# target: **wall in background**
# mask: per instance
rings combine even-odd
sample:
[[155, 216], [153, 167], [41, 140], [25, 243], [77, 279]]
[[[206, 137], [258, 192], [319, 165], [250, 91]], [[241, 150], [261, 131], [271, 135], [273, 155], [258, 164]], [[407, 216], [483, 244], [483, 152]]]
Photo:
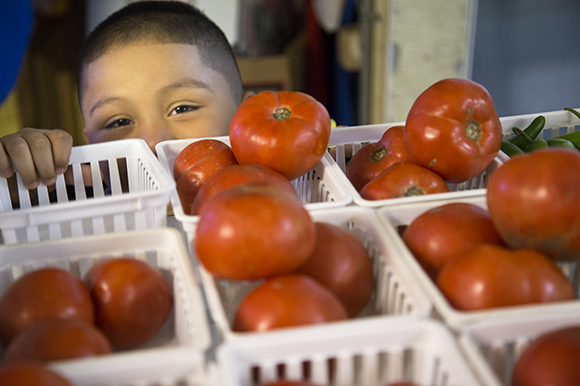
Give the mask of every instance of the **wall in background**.
[[494, 99], [498, 113], [502, 116], [559, 110], [565, 107], [580, 107], [580, 48], [578, 40], [580, 36], [580, 0], [479, 0], [477, 18], [472, 78], [486, 87]]

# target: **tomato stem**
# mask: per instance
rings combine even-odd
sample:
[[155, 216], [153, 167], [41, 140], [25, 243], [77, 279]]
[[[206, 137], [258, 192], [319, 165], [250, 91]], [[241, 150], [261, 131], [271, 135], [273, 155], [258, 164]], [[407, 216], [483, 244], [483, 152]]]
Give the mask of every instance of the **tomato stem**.
[[381, 147], [373, 152], [371, 156], [371, 160], [375, 162], [378, 162], [382, 160], [386, 154], [387, 150], [385, 146], [381, 146]]
[[466, 123], [465, 130], [467, 137], [476, 142], [480, 139], [482, 134], [481, 130], [480, 123], [474, 120], [471, 120]]
[[407, 189], [404, 194], [405, 197], [416, 196], [424, 195], [425, 193], [420, 187], [416, 185], [413, 185]]
[[291, 110], [286, 107], [280, 107], [275, 110], [273, 114], [273, 117], [278, 120], [283, 121], [289, 118], [291, 114]]

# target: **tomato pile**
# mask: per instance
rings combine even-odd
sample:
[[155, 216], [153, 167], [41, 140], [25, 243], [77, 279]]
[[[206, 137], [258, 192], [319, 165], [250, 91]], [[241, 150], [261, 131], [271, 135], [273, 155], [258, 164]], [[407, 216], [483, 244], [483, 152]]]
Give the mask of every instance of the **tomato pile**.
[[7, 363], [15, 361], [29, 361], [44, 362], [108, 354], [116, 350], [124, 350], [138, 347], [158, 332], [168, 318], [173, 306], [173, 294], [160, 271], [148, 263], [133, 258], [118, 257], [104, 259], [94, 264], [82, 280], [70, 272], [60, 268], [43, 268], [29, 272], [12, 283], [0, 299], [0, 337], [4, 350], [4, 358]]
[[502, 127], [492, 99], [487, 90], [478, 83], [466, 79], [450, 78], [437, 82], [425, 90], [414, 102], [409, 112], [404, 126], [395, 126], [386, 130], [379, 141], [370, 143], [364, 146], [348, 160], [346, 175], [363, 199], [376, 200], [446, 192], [450, 190], [446, 183], [458, 183], [467, 181], [481, 174], [495, 158], [500, 150], [502, 139]]

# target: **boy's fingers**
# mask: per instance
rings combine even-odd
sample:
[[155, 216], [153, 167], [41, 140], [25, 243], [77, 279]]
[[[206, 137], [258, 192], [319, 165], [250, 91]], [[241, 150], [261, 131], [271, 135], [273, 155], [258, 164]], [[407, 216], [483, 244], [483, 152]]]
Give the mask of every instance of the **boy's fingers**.
[[56, 177], [51, 143], [47, 136], [48, 133], [44, 130], [31, 130], [22, 132], [22, 136], [28, 144], [37, 173], [40, 180], [47, 185], [54, 184]]
[[21, 177], [24, 184], [30, 189], [36, 188], [38, 180], [35, 167], [29, 146], [26, 140], [19, 135], [9, 135], [2, 138], [2, 143], [7, 154], [12, 160], [16, 169]]
[[49, 130], [46, 134], [51, 143], [52, 149], [52, 153], [54, 161], [54, 166], [56, 174], [62, 174], [66, 169], [69, 163], [70, 158], [73, 144], [73, 139], [71, 135], [67, 132], [63, 130], [57, 129]]
[[0, 176], [3, 177], [7, 178], [11, 177], [14, 173], [10, 160], [1, 142], [0, 143]]

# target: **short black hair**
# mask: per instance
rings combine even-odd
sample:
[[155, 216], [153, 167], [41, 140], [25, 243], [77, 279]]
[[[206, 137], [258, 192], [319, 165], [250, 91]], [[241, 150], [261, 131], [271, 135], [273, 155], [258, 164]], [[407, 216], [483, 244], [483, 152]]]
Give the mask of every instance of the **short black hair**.
[[242, 89], [241, 78], [233, 50], [222, 30], [202, 12], [193, 6], [182, 1], [157, 1], [145, 0], [131, 3], [112, 14], [98, 25], [89, 35], [85, 41], [80, 56], [79, 79], [79, 100], [86, 88], [84, 77], [84, 70], [87, 65], [101, 57], [111, 48], [115, 46], [122, 46], [148, 39], [164, 44], [170, 43], [195, 45], [198, 49], [201, 59], [206, 65], [222, 74], [230, 86], [233, 97], [237, 100], [241, 99]]

